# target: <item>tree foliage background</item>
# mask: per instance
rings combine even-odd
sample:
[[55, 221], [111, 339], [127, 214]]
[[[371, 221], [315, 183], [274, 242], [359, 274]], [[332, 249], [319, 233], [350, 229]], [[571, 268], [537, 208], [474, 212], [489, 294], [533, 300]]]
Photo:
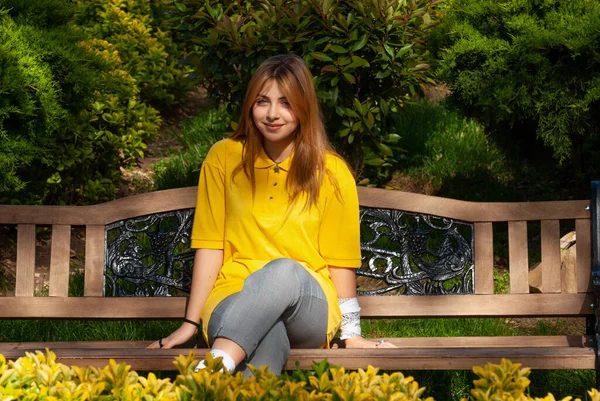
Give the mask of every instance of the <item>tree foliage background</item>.
[[[94, 203], [114, 198], [120, 178], [120, 168], [130, 165], [143, 154], [147, 142], [154, 138], [161, 123], [159, 112], [150, 105], [151, 101], [173, 102], [184, 85], [186, 69], [174, 62], [175, 54], [170, 55], [165, 51], [172, 39], [149, 25], [147, 14], [151, 11], [146, 0], [120, 0], [76, 2], [69, 0], [4, 0], [0, 17], [0, 203], [52, 204], [63, 203]], [[74, 17], [86, 12], [94, 8], [96, 27], [111, 27], [111, 31], [90, 28], [83, 24], [73, 23]]]
[[402, 152], [397, 143], [400, 137], [390, 130], [389, 114], [398, 111], [404, 103], [424, 87], [433, 83], [428, 63], [427, 34], [439, 21], [438, 0], [249, 0], [226, 2], [215, 0], [178, 0], [164, 2], [165, 13], [172, 16], [166, 22], [190, 55], [189, 59], [203, 78], [209, 94], [228, 106], [236, 120], [236, 115], [250, 77], [260, 63], [271, 56], [284, 53], [292, 53], [303, 57], [313, 74], [330, 136], [336, 147], [350, 162], [359, 174], [371, 179], [372, 183], [386, 182]]
[[598, 154], [600, 121], [600, 2], [592, 0], [446, 0], [445, 6], [446, 13], [444, 21], [434, 33], [430, 43], [433, 56], [437, 63], [439, 78], [448, 83], [452, 91], [451, 99], [465, 115], [471, 116], [484, 123], [490, 132], [505, 142], [533, 144], [536, 137], [551, 149], [554, 159], [559, 163], [569, 162], [575, 165], [577, 173], [584, 164], [589, 176], [597, 176], [600, 159]]

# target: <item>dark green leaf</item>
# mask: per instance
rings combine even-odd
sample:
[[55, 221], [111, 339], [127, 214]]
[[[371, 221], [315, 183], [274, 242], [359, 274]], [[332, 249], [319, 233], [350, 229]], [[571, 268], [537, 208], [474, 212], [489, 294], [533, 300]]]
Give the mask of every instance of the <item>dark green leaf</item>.
[[313, 58], [318, 60], [323, 61], [332, 62], [333, 60], [328, 56], [323, 53], [319, 52], [312, 52], [311, 55]]
[[394, 51], [392, 47], [386, 43], [383, 44], [385, 50], [392, 59], [394, 58]]
[[410, 50], [413, 46], [413, 44], [410, 44], [403, 47], [397, 52], [396, 57], [397, 58], [399, 58]]
[[383, 137], [383, 138], [386, 142], [391, 143], [396, 143], [401, 139], [400, 135], [396, 134], [389, 134]]
[[367, 34], [364, 34], [357, 43], [356, 42], [352, 49], [353, 52], [357, 51], [363, 48], [367, 43]]
[[351, 84], [355, 84], [356, 82], [356, 80], [354, 76], [348, 73], [343, 73], [343, 75]]
[[381, 98], [380, 101], [380, 106], [382, 111], [384, 115], [387, 115], [389, 111], [389, 108], [387, 103], [385, 99]]
[[382, 159], [378, 157], [374, 158], [368, 159], [365, 160], [365, 164], [373, 166], [380, 166], [386, 162]]
[[349, 128], [345, 128], [341, 130], [338, 133], [339, 136], [343, 138], [343, 137], [347, 136], [350, 132], [350, 130]]
[[352, 127], [352, 131], [355, 132], [363, 129], [363, 125], [361, 121], [358, 121], [354, 123]]
[[381, 71], [376, 74], [375, 78], [378, 79], [382, 79], [387, 78], [390, 74], [390, 70], [385, 70], [387, 71]]
[[392, 156], [393, 154], [393, 153], [390, 147], [382, 143], [378, 143], [377, 145], [378, 147], [381, 151], [384, 156]]
[[332, 44], [330, 44], [325, 47], [336, 53], [343, 54], [347, 53], [348, 51], [347, 49], [341, 46]]
[[318, 93], [317, 91], [317, 96], [322, 99], [330, 100], [332, 98], [330, 93], [328, 92], [323, 91], [319, 91]]
[[355, 118], [359, 118], [359, 115], [353, 110], [348, 108], [344, 108], [345, 114], [348, 116]]

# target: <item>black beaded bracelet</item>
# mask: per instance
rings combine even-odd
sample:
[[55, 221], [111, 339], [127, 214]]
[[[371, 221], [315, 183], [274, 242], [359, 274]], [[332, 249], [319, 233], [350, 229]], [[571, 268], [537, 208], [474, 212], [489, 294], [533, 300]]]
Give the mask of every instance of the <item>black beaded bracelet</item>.
[[189, 319], [185, 318], [184, 317], [183, 321], [191, 324], [197, 327], [198, 328], [202, 327], [201, 326], [201, 324], [197, 322], [195, 322]]

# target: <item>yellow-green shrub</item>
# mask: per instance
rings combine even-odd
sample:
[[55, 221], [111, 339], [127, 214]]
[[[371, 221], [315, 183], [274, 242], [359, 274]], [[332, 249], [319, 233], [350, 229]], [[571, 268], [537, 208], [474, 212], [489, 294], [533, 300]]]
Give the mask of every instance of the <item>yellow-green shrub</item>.
[[[398, 372], [391, 374], [379, 374], [377, 369], [370, 366], [365, 370], [347, 372], [342, 368], [332, 368], [322, 373], [308, 376], [308, 381], [294, 382], [275, 375], [263, 368], [254, 369], [254, 377], [247, 379], [240, 373], [234, 375], [220, 372], [221, 362], [207, 357], [207, 369], [194, 373], [194, 353], [177, 357], [175, 364], [180, 373], [173, 383], [170, 379], [158, 379], [152, 372], [145, 377], [139, 375], [124, 363], [118, 364], [113, 360], [102, 369], [90, 367], [70, 367], [56, 362], [56, 355], [50, 351], [30, 353], [15, 361], [8, 361], [0, 354], [0, 401], [27, 400], [33, 401], [116, 400], [138, 401], [243, 400], [355, 400], [434, 401], [431, 397], [425, 399], [421, 398], [425, 390], [411, 377], [406, 377]], [[474, 381], [475, 387], [467, 401], [555, 401], [554, 397], [550, 394], [544, 398], [532, 398], [525, 394], [529, 381], [527, 377], [530, 369], [520, 369], [520, 365], [505, 360], [499, 365], [489, 364], [484, 368], [474, 368], [474, 372], [481, 378]], [[600, 393], [594, 389], [588, 392], [591, 401], [600, 401]], [[562, 401], [569, 401], [573, 397], [566, 397]]]
[[[473, 372], [480, 378], [473, 381], [474, 387], [470, 392], [470, 397], [461, 401], [555, 401], [554, 395], [550, 394], [543, 398], [533, 398], [526, 394], [530, 381], [528, 377], [530, 373], [530, 368], [525, 368], [521, 369], [521, 364], [517, 363], [512, 363], [506, 359], [502, 359], [500, 365], [489, 363], [484, 367], [474, 367]], [[600, 401], [600, 394], [595, 388], [588, 392], [591, 401]], [[565, 397], [561, 401], [569, 401], [573, 399], [572, 397]], [[576, 399], [572, 401], [580, 401], [580, 399]]]
[[[117, 53], [98, 39], [91, 39], [64, 22], [72, 12], [70, 6], [59, 12], [51, 8], [60, 1], [34, 0], [0, 1], [7, 9], [0, 12], [0, 88], [0, 203], [54, 204], [96, 203], [114, 198], [120, 181], [120, 168], [134, 163], [134, 158], [142, 155], [145, 143], [155, 136], [161, 121], [157, 111], [141, 101], [136, 80], [124, 68]], [[45, 16], [30, 20], [31, 16], [37, 14]], [[72, 0], [61, 0], [67, 4]]]
[[170, 37], [167, 33], [153, 27], [151, 6], [149, 0], [77, 0], [73, 25], [92, 37], [98, 39], [99, 50], [116, 53], [121, 60], [122, 68], [135, 78], [143, 101], [160, 104], [169, 104], [182, 100], [187, 88], [186, 79], [192, 70], [178, 62], [175, 48]]

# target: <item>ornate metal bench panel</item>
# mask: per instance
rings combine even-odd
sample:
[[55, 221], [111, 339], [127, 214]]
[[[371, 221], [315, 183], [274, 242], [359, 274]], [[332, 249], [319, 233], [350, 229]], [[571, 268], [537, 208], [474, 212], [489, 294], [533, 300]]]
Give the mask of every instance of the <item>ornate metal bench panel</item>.
[[[385, 294], [396, 295], [453, 294], [473, 293], [473, 225], [432, 216], [387, 209], [361, 208], [360, 212], [363, 265], [358, 271], [359, 295]], [[105, 281], [105, 296], [179, 296], [189, 292], [193, 267], [193, 252], [189, 248], [194, 209], [186, 209], [120, 221], [106, 226]]]
[[389, 209], [361, 208], [360, 214], [361, 230], [361, 245], [363, 265], [358, 271], [359, 295], [389, 294], [394, 295], [463, 294], [474, 293], [473, 278], [473, 225], [466, 223], [432, 216]]
[[105, 296], [179, 296], [190, 291], [194, 252], [190, 248], [190, 239], [194, 209], [185, 209], [176, 211], [156, 214], [120, 221], [106, 226], [105, 233], [106, 248], [105, 255]]

